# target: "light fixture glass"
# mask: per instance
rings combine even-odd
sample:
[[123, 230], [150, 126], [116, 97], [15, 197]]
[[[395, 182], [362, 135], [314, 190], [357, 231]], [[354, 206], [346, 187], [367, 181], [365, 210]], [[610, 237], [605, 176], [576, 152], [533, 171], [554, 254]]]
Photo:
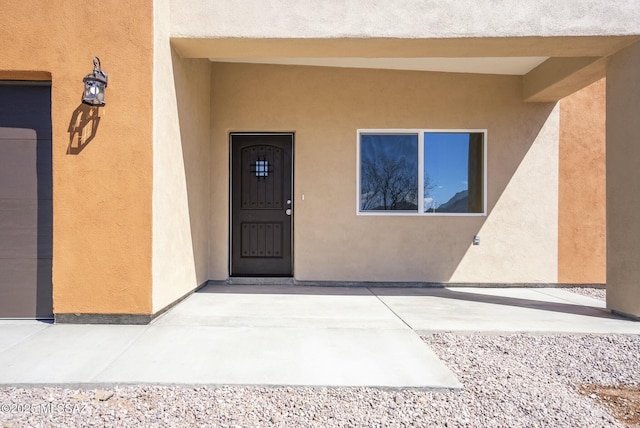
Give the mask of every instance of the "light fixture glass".
[[84, 92], [82, 102], [91, 106], [100, 107], [105, 105], [105, 91], [108, 81], [108, 77], [106, 73], [102, 71], [100, 61], [98, 57], [93, 57], [94, 70], [83, 78], [84, 86]]

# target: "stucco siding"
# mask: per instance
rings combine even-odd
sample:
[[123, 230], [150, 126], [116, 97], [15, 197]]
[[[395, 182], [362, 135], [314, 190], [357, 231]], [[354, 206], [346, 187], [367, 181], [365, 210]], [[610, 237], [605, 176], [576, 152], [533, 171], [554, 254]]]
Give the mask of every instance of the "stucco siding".
[[613, 0], [604, 2], [599, 0], [540, 0], [525, 2], [518, 1], [428, 0], [395, 0], [382, 2], [365, 0], [331, 1], [321, 2], [314, 0], [279, 0], [266, 2], [260, 0], [210, 1], [194, 0], [171, 0], [171, 36], [176, 37], [190, 37], [213, 38], [217, 37], [294, 38], [376, 37], [393, 38], [444, 38], [549, 36], [565, 35], [572, 36], [638, 34], [640, 30], [640, 3], [635, 0]]
[[[0, 80], [51, 80], [53, 195], [53, 308], [55, 314], [150, 314], [158, 312], [208, 280], [225, 280], [229, 274], [229, 132], [294, 132], [293, 265], [295, 278], [304, 281], [387, 281], [519, 283], [608, 283], [608, 307], [640, 316], [638, 246], [640, 191], [637, 185], [640, 52], [640, 2], [636, 0], [542, 0], [531, 2], [476, 2], [469, 0], [415, 0], [318, 2], [314, 0], [205, 0], [145, 0], [123, 5], [115, 0], [92, 3], [73, 1], [3, 0], [0, 4]], [[487, 129], [487, 216], [386, 216], [357, 214], [357, 129]], [[398, 63], [418, 58], [462, 60], [462, 73], [347, 68], [358, 58], [373, 68], [379, 58]], [[99, 56], [109, 77], [105, 107], [92, 111], [81, 103], [82, 79], [92, 69], [91, 57]], [[511, 75], [475, 74], [474, 61], [524, 60], [540, 61]], [[556, 100], [600, 77], [606, 68], [607, 78], [559, 102], [524, 102]], [[309, 60], [318, 65], [340, 64], [344, 67], [259, 64]], [[481, 245], [471, 245], [477, 234]]]
[[558, 283], [606, 283], [606, 191], [605, 124], [606, 120], [605, 101], [606, 80], [601, 80], [560, 101], [559, 200]]
[[155, 1], [154, 95], [153, 208], [153, 311], [156, 312], [197, 287], [208, 279], [209, 172], [210, 68], [208, 60], [186, 60], [179, 57], [171, 48], [168, 35], [168, 5], [166, 1]]
[[[294, 274], [298, 280], [373, 281], [404, 281], [557, 282], [557, 259], [558, 109], [550, 103], [526, 104], [521, 100], [520, 77], [505, 76], [238, 64], [212, 64], [212, 98], [211, 279], [224, 279], [228, 276], [229, 131], [295, 131], [294, 200]], [[357, 216], [356, 211], [356, 130], [381, 128], [488, 129], [488, 217]], [[480, 234], [481, 245], [471, 248], [473, 236]]]
[[640, 218], [638, 214], [640, 207], [640, 181], [637, 176], [640, 169], [640, 88], [640, 42], [613, 56], [608, 68], [606, 92], [607, 102], [607, 130], [606, 134], [607, 154], [607, 181], [606, 186], [607, 214], [607, 307], [628, 314], [640, 317], [640, 261]]
[[[559, 108], [555, 106], [523, 158], [503, 158], [499, 163], [495, 161], [489, 163], [489, 181], [503, 168], [509, 165], [518, 164], [506, 187], [496, 202], [489, 216], [479, 229], [480, 245], [469, 247], [450, 280], [454, 282], [481, 283], [486, 282], [509, 283], [557, 283], [557, 272], [558, 206], [557, 201], [558, 173]], [[489, 140], [489, 150], [499, 150]], [[496, 153], [489, 155], [489, 159], [495, 159]], [[518, 144], [516, 139], [509, 144]], [[504, 126], [513, 126], [505, 122]]]
[[[151, 169], [152, 83], [148, 78], [152, 70], [152, 40], [153, 26], [152, 1], [138, 1], [123, 8], [119, 1], [108, 0], [97, 3], [78, 2], [45, 2], [33, 0], [3, 0], [0, 4], [0, 79], [46, 79], [49, 75], [52, 83], [53, 235], [53, 304], [55, 313], [115, 313], [142, 314], [151, 312]], [[96, 55], [100, 57], [103, 69], [110, 75], [106, 96], [106, 107], [99, 109], [99, 122], [92, 139], [88, 108], [80, 103], [83, 89], [82, 78], [93, 69], [91, 58]], [[131, 25], [131, 16], [136, 16], [136, 25]]]

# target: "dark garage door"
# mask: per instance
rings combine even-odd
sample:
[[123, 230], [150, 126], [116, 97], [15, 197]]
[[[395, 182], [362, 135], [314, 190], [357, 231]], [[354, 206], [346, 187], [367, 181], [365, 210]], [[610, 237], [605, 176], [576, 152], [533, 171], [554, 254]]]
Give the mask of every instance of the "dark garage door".
[[0, 318], [52, 318], [52, 181], [51, 132], [51, 90], [49, 84], [32, 84], [0, 82]]

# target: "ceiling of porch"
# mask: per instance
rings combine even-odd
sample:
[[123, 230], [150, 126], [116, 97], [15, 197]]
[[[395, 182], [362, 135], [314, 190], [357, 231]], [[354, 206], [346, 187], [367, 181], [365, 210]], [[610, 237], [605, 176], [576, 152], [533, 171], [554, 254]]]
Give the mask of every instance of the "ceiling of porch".
[[369, 58], [347, 57], [315, 58], [281, 58], [276, 57], [256, 58], [209, 58], [215, 62], [232, 62], [289, 65], [324, 66], [332, 67], [365, 68], [424, 71], [490, 74], [524, 75], [550, 58], [543, 56], [533, 57], [484, 57], [450, 58], [435, 57], [421, 58]]
[[191, 58], [206, 58], [212, 61], [315, 66], [368, 68], [515, 75], [523, 76], [522, 91], [524, 100], [531, 102], [551, 102], [559, 100], [605, 76], [608, 57], [639, 39], [637, 35], [619, 36], [502, 37], [480, 38], [415, 39], [397, 38], [234, 38], [171, 38], [172, 45], [181, 56]]

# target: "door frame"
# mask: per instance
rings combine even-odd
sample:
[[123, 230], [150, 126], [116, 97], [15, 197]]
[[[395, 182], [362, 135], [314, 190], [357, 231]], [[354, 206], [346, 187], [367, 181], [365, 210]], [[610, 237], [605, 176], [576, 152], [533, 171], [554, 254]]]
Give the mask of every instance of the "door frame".
[[263, 132], [257, 131], [228, 131], [229, 166], [228, 183], [229, 187], [228, 202], [228, 277], [233, 277], [233, 268], [232, 264], [233, 252], [233, 162], [233, 145], [232, 138], [237, 135], [246, 136], [291, 136], [291, 195], [292, 205], [290, 242], [291, 250], [291, 275], [284, 277], [295, 277], [294, 225], [295, 221], [295, 201], [294, 192], [295, 170], [295, 131], [273, 132], [267, 131]]

